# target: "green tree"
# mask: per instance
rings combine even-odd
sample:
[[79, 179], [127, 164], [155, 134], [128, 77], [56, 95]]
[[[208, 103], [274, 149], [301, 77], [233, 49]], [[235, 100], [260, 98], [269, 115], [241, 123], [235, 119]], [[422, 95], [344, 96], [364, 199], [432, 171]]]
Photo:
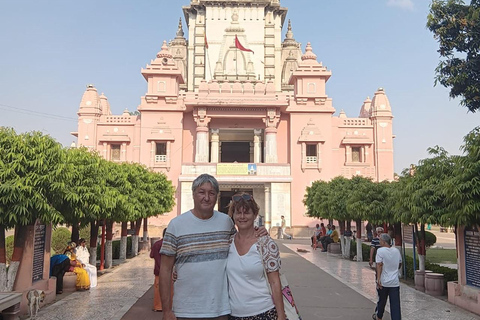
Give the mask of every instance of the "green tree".
[[[65, 150], [54, 139], [39, 132], [16, 134], [13, 129], [5, 128], [0, 128], [0, 240], [0, 265], [1, 279], [6, 279], [6, 283], [0, 283], [0, 286], [11, 292], [15, 280], [19, 264], [23, 254], [27, 233], [27, 226], [34, 224], [38, 219], [43, 222], [56, 224], [61, 221], [62, 217], [57, 207], [62, 200], [66, 182], [71, 178], [71, 173], [68, 169]], [[15, 228], [14, 245], [12, 260], [6, 276], [4, 276], [5, 255], [4, 228]]]
[[454, 98], [461, 97], [461, 104], [466, 107], [472, 112], [476, 112], [480, 107], [480, 0], [471, 0], [470, 5], [465, 5], [464, 1], [460, 0], [433, 0], [428, 17], [427, 27], [433, 33], [435, 38], [439, 43], [439, 54], [442, 59], [436, 69], [436, 82], [450, 89], [450, 97]]
[[456, 164], [453, 169], [450, 179], [447, 180], [446, 187], [446, 194], [450, 200], [448, 210], [440, 217], [440, 221], [443, 225], [454, 226], [465, 226], [480, 225], [480, 183], [479, 179], [480, 165], [480, 127], [477, 127], [464, 137], [464, 143], [461, 148], [465, 154], [456, 158]]

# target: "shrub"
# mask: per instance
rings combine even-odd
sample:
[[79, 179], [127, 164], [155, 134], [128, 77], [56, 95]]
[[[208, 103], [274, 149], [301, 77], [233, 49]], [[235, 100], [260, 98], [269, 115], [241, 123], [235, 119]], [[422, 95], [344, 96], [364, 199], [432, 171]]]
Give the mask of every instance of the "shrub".
[[[370, 253], [370, 246], [364, 243], [362, 243], [362, 260], [365, 261], [369, 261]], [[356, 241], [354, 240], [351, 241], [350, 254], [350, 259], [353, 260], [353, 259], [357, 254], [356, 245]]]
[[52, 251], [51, 255], [59, 254], [63, 254], [64, 250], [66, 249], [67, 245], [71, 240], [71, 234], [70, 230], [64, 227], [59, 227], [52, 231], [51, 251]]
[[13, 254], [14, 246], [14, 236], [12, 235], [5, 238], [6, 252], [6, 256], [7, 264], [10, 264], [11, 259]]
[[[435, 235], [431, 232], [427, 231], [425, 231], [425, 235], [426, 237], [425, 242], [426, 248], [428, 248], [432, 246], [436, 243], [437, 240]], [[423, 239], [420, 231], [418, 231], [417, 236], [418, 234], [418, 239], [421, 240]]]
[[[444, 275], [445, 283], [445, 288], [447, 282], [452, 281], [458, 281], [458, 270], [442, 266], [426, 261], [425, 266], [426, 270], [430, 270], [435, 273], [439, 273]], [[414, 279], [413, 258], [407, 255], [404, 262], [406, 266], [407, 274], [407, 279]], [[419, 266], [418, 257], [416, 263], [417, 267]]]
[[[113, 240], [112, 243], [112, 259], [119, 259], [120, 257], [120, 240]], [[127, 256], [131, 255], [132, 247], [132, 237], [130, 236], [128, 237], [127, 238]], [[97, 246], [97, 260], [101, 259], [100, 258], [101, 252], [101, 245]]]

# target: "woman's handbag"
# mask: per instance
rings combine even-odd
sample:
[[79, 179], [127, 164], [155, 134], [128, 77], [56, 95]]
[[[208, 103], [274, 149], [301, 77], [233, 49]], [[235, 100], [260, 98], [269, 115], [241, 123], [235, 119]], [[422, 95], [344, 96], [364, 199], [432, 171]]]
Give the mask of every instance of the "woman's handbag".
[[[285, 274], [280, 273], [279, 277], [280, 277], [282, 293], [284, 306], [284, 310], [287, 318], [287, 320], [302, 320], [297, 308], [294, 300], [293, 295], [289, 287]], [[259, 244], [260, 252], [262, 259], [262, 263], [264, 267], [264, 275], [271, 295], [272, 293], [265, 266], [263, 259], [263, 251], [262, 244]]]

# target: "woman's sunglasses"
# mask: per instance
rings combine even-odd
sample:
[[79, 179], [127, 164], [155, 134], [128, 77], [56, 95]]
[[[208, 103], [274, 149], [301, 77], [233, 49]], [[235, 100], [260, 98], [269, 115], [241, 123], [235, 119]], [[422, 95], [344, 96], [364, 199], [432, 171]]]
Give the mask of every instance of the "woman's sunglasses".
[[234, 195], [232, 198], [233, 201], [236, 202], [240, 201], [242, 199], [246, 201], [250, 201], [253, 200], [253, 196], [249, 194], [244, 194], [240, 195]]

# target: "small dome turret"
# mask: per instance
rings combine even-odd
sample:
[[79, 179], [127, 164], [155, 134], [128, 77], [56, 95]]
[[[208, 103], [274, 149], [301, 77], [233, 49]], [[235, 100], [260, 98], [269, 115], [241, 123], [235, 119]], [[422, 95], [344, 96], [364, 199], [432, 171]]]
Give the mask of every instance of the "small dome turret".
[[383, 88], [379, 88], [375, 93], [371, 103], [371, 109], [372, 115], [374, 114], [392, 112], [391, 108], [390, 103], [386, 94]]
[[363, 103], [363, 104], [360, 111], [359, 117], [362, 118], [370, 118], [371, 114], [371, 107], [372, 101], [368, 96]]

